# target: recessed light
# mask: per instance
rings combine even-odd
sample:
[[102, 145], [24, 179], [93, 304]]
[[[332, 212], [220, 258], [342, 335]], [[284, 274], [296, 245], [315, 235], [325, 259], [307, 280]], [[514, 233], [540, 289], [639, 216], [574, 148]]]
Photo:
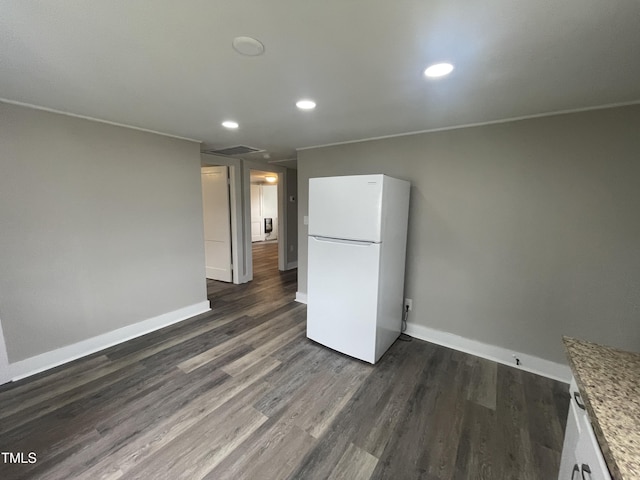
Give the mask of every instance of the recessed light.
[[265, 180], [269, 183], [275, 183], [277, 179], [277, 177], [272, 175], [267, 175], [269, 176], [265, 176]]
[[312, 100], [306, 99], [302, 99], [304, 100], [299, 100], [296, 104], [297, 108], [298, 108], [302, 110], [311, 110], [315, 108], [316, 107], [316, 103]]
[[425, 69], [424, 75], [428, 77], [439, 77], [447, 75], [452, 72], [454, 68], [452, 64], [446, 63], [441, 63], [432, 65]]
[[254, 38], [246, 36], [240, 36], [233, 39], [232, 46], [236, 52], [246, 56], [258, 56], [264, 54], [264, 46], [261, 42]]
[[228, 129], [236, 129], [240, 126], [239, 125], [237, 122], [233, 121], [224, 121], [223, 123], [222, 121], [222, 126]]

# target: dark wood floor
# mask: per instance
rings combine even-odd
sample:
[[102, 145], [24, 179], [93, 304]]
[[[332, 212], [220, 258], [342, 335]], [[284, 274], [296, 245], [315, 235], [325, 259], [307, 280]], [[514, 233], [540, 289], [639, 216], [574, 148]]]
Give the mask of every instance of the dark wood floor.
[[296, 290], [296, 272], [278, 273], [276, 245], [255, 245], [255, 281], [240, 286], [208, 281], [213, 312], [125, 343], [32, 378], [0, 387], [0, 452], [36, 452], [37, 463], [14, 465], [0, 463], [0, 478], [78, 479], [349, 479], [556, 479], [568, 403], [566, 385], [422, 341], [396, 342], [375, 367], [326, 349], [305, 339], [305, 306], [292, 301]]

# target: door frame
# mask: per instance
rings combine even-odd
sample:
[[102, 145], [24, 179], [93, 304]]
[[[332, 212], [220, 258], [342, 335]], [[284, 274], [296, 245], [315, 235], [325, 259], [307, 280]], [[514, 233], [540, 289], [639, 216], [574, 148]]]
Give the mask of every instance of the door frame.
[[242, 167], [241, 161], [233, 158], [207, 154], [201, 154], [201, 163], [213, 166], [229, 166], [229, 174], [230, 207], [231, 225], [231, 234], [232, 282], [235, 284], [247, 283], [252, 278], [248, 278], [245, 266], [245, 257], [246, 253], [243, 247], [242, 239], [245, 233], [243, 224], [242, 203], [243, 194], [242, 189], [242, 177], [241, 173]]
[[278, 267], [279, 271], [286, 271], [286, 245], [287, 233], [286, 204], [287, 195], [286, 190], [287, 179], [286, 172], [286, 168], [247, 160], [243, 160], [244, 169], [243, 174], [243, 184], [248, 196], [248, 201], [245, 206], [245, 222], [247, 226], [249, 234], [245, 239], [246, 249], [248, 252], [247, 260], [251, 273], [251, 278], [253, 278], [252, 248], [251, 231], [250, 177], [250, 170], [255, 170], [278, 174], [277, 193], [278, 204], [277, 208], [278, 214]]
[[202, 166], [211, 165], [224, 165], [229, 166], [230, 184], [231, 232], [233, 270], [232, 277], [235, 284], [247, 283], [253, 279], [253, 264], [251, 235], [250, 170], [258, 170], [278, 174], [278, 269], [284, 272], [287, 268], [287, 226], [286, 209], [288, 196], [287, 191], [287, 169], [284, 167], [253, 161], [202, 153], [201, 158]]

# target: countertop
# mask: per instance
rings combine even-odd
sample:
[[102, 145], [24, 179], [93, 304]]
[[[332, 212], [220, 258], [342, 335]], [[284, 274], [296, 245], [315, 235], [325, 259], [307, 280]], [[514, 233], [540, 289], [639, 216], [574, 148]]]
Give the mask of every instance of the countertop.
[[568, 352], [569, 362], [607, 465], [613, 478], [617, 480], [640, 479], [640, 354], [616, 349], [564, 336], [564, 342]]

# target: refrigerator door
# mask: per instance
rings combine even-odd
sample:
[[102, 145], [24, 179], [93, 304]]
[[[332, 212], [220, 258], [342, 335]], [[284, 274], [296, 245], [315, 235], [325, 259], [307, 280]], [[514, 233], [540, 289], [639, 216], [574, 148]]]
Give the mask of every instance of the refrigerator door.
[[353, 176], [314, 178], [309, 179], [309, 235], [342, 239], [348, 239], [375, 242], [381, 242], [383, 175], [358, 175]]
[[332, 241], [322, 238], [309, 237], [308, 250], [308, 282], [307, 337], [335, 350], [371, 363], [375, 363], [376, 327], [379, 276], [380, 244]]

